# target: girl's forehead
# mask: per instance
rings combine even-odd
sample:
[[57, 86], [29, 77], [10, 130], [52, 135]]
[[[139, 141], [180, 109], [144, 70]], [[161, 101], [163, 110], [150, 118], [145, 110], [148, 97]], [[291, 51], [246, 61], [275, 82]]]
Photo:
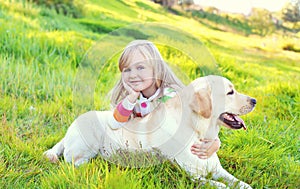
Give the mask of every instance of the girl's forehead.
[[141, 64], [143, 63], [144, 65], [147, 64], [150, 66], [154, 65], [153, 64], [152, 62], [153, 62], [154, 55], [151, 54], [148, 49], [143, 48], [145, 47], [139, 46], [132, 46], [132, 47], [127, 49], [123, 55], [122, 61], [120, 62], [119, 66], [120, 70], [123, 70], [124, 68], [128, 68], [139, 63]]
[[146, 60], [146, 58], [141, 52], [137, 51], [133, 53], [131, 58], [130, 59], [130, 64], [134, 64], [138, 62], [141, 62]]
[[134, 53], [131, 55], [132, 56], [128, 58], [127, 61], [124, 66], [126, 67], [130, 67], [134, 65], [141, 64], [149, 64], [150, 66], [150, 60], [145, 57], [142, 53], [138, 52]]

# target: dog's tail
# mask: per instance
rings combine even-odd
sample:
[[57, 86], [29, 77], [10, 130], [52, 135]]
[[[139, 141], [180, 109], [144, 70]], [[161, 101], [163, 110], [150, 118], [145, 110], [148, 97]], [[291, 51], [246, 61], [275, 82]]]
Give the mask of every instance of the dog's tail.
[[58, 157], [63, 154], [64, 148], [64, 137], [63, 139], [50, 149], [44, 152], [43, 154], [49, 161], [53, 163], [57, 163], [59, 161]]

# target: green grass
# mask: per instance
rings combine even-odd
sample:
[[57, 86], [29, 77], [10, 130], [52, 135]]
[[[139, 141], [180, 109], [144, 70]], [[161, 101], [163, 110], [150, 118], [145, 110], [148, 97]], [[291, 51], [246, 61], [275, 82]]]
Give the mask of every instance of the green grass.
[[[247, 131], [235, 131], [222, 128], [220, 135], [222, 145], [218, 153], [223, 167], [235, 176], [257, 188], [300, 188], [300, 120], [300, 53], [281, 50], [287, 44], [296, 44], [300, 34], [283, 36], [278, 31], [263, 38], [246, 32], [252, 29], [245, 23], [229, 22], [223, 26], [218, 22], [217, 26], [227, 30], [216, 30], [199, 20], [172, 14], [150, 1], [87, 1], [83, 4], [75, 0], [75, 6], [81, 6], [81, 18], [75, 18], [58, 14], [52, 10], [23, 1], [0, 1], [0, 120], [0, 186], [6, 188], [206, 188], [210, 186], [198, 186], [202, 183], [192, 181], [187, 174], [177, 165], [167, 161], [146, 168], [131, 168], [121, 167], [98, 157], [77, 169], [61, 160], [59, 164], [51, 164], [42, 157], [42, 152], [51, 147], [63, 137], [68, 127], [77, 116], [91, 109], [103, 110], [109, 108], [109, 99], [107, 95], [118, 77], [117, 66], [118, 52], [98, 70], [93, 71], [100, 74], [96, 79], [92, 102], [78, 108], [74, 103], [74, 85], [80, 69], [84, 68], [85, 53], [112, 30], [115, 35], [119, 34], [114, 30], [135, 23], [158, 22], [167, 26], [177, 25], [195, 40], [204, 44], [217, 62], [220, 73], [231, 80], [239, 91], [255, 97], [258, 102], [256, 109], [244, 118], [248, 127]], [[202, 62], [193, 62], [188, 54], [194, 49], [186, 45], [184, 52], [174, 46], [162, 44], [158, 46], [162, 54], [185, 83], [208, 72], [210, 68], [205, 69], [205, 56]], [[130, 35], [130, 39], [151, 37], [153, 33], [142, 33], [132, 28], [117, 30]], [[172, 33], [179, 41], [188, 39], [184, 34]], [[159, 32], [171, 32], [164, 29]], [[233, 33], [224, 31], [238, 31]]]

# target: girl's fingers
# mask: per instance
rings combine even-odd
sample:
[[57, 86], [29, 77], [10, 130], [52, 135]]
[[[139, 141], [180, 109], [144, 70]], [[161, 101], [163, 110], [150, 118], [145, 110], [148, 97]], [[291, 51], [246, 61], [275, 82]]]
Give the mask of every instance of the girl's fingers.
[[201, 145], [202, 144], [196, 144], [192, 145], [191, 149], [198, 151], [204, 150], [208, 150], [207, 149], [206, 147]]
[[122, 77], [122, 82], [125, 89], [127, 91], [130, 93], [132, 93], [133, 89], [127, 84], [123, 78]]
[[128, 93], [127, 99], [132, 103], [135, 103], [136, 101], [136, 100], [140, 94], [140, 92], [138, 92], [132, 89], [134, 88], [130, 87], [131, 86], [127, 84], [123, 78], [122, 76], [122, 82], [125, 89]]
[[207, 152], [205, 151], [197, 151], [191, 150], [192, 154], [196, 155], [198, 158], [203, 159], [207, 159], [209, 157]]
[[192, 148], [199, 150], [208, 150], [210, 148], [210, 144], [206, 145], [208, 144], [201, 143], [203, 144], [193, 144], [191, 148]]
[[205, 148], [200, 148], [196, 146], [192, 146], [194, 147], [191, 147], [191, 152], [196, 155], [207, 155], [208, 150]]
[[201, 144], [194, 144], [191, 146], [191, 150], [192, 154], [196, 155], [197, 156], [201, 159], [206, 159], [208, 158], [220, 148], [220, 141], [219, 139], [215, 140], [204, 139], [200, 139]]

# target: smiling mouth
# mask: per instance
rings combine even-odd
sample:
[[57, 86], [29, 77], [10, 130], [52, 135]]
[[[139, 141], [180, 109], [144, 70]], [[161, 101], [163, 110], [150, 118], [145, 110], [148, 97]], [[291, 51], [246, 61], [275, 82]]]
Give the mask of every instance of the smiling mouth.
[[135, 85], [142, 83], [141, 81], [130, 81], [130, 84]]
[[228, 113], [223, 113], [219, 116], [219, 120], [227, 126], [231, 128], [232, 129], [239, 129], [243, 128], [245, 130], [247, 129], [244, 122], [241, 118], [234, 114]]

